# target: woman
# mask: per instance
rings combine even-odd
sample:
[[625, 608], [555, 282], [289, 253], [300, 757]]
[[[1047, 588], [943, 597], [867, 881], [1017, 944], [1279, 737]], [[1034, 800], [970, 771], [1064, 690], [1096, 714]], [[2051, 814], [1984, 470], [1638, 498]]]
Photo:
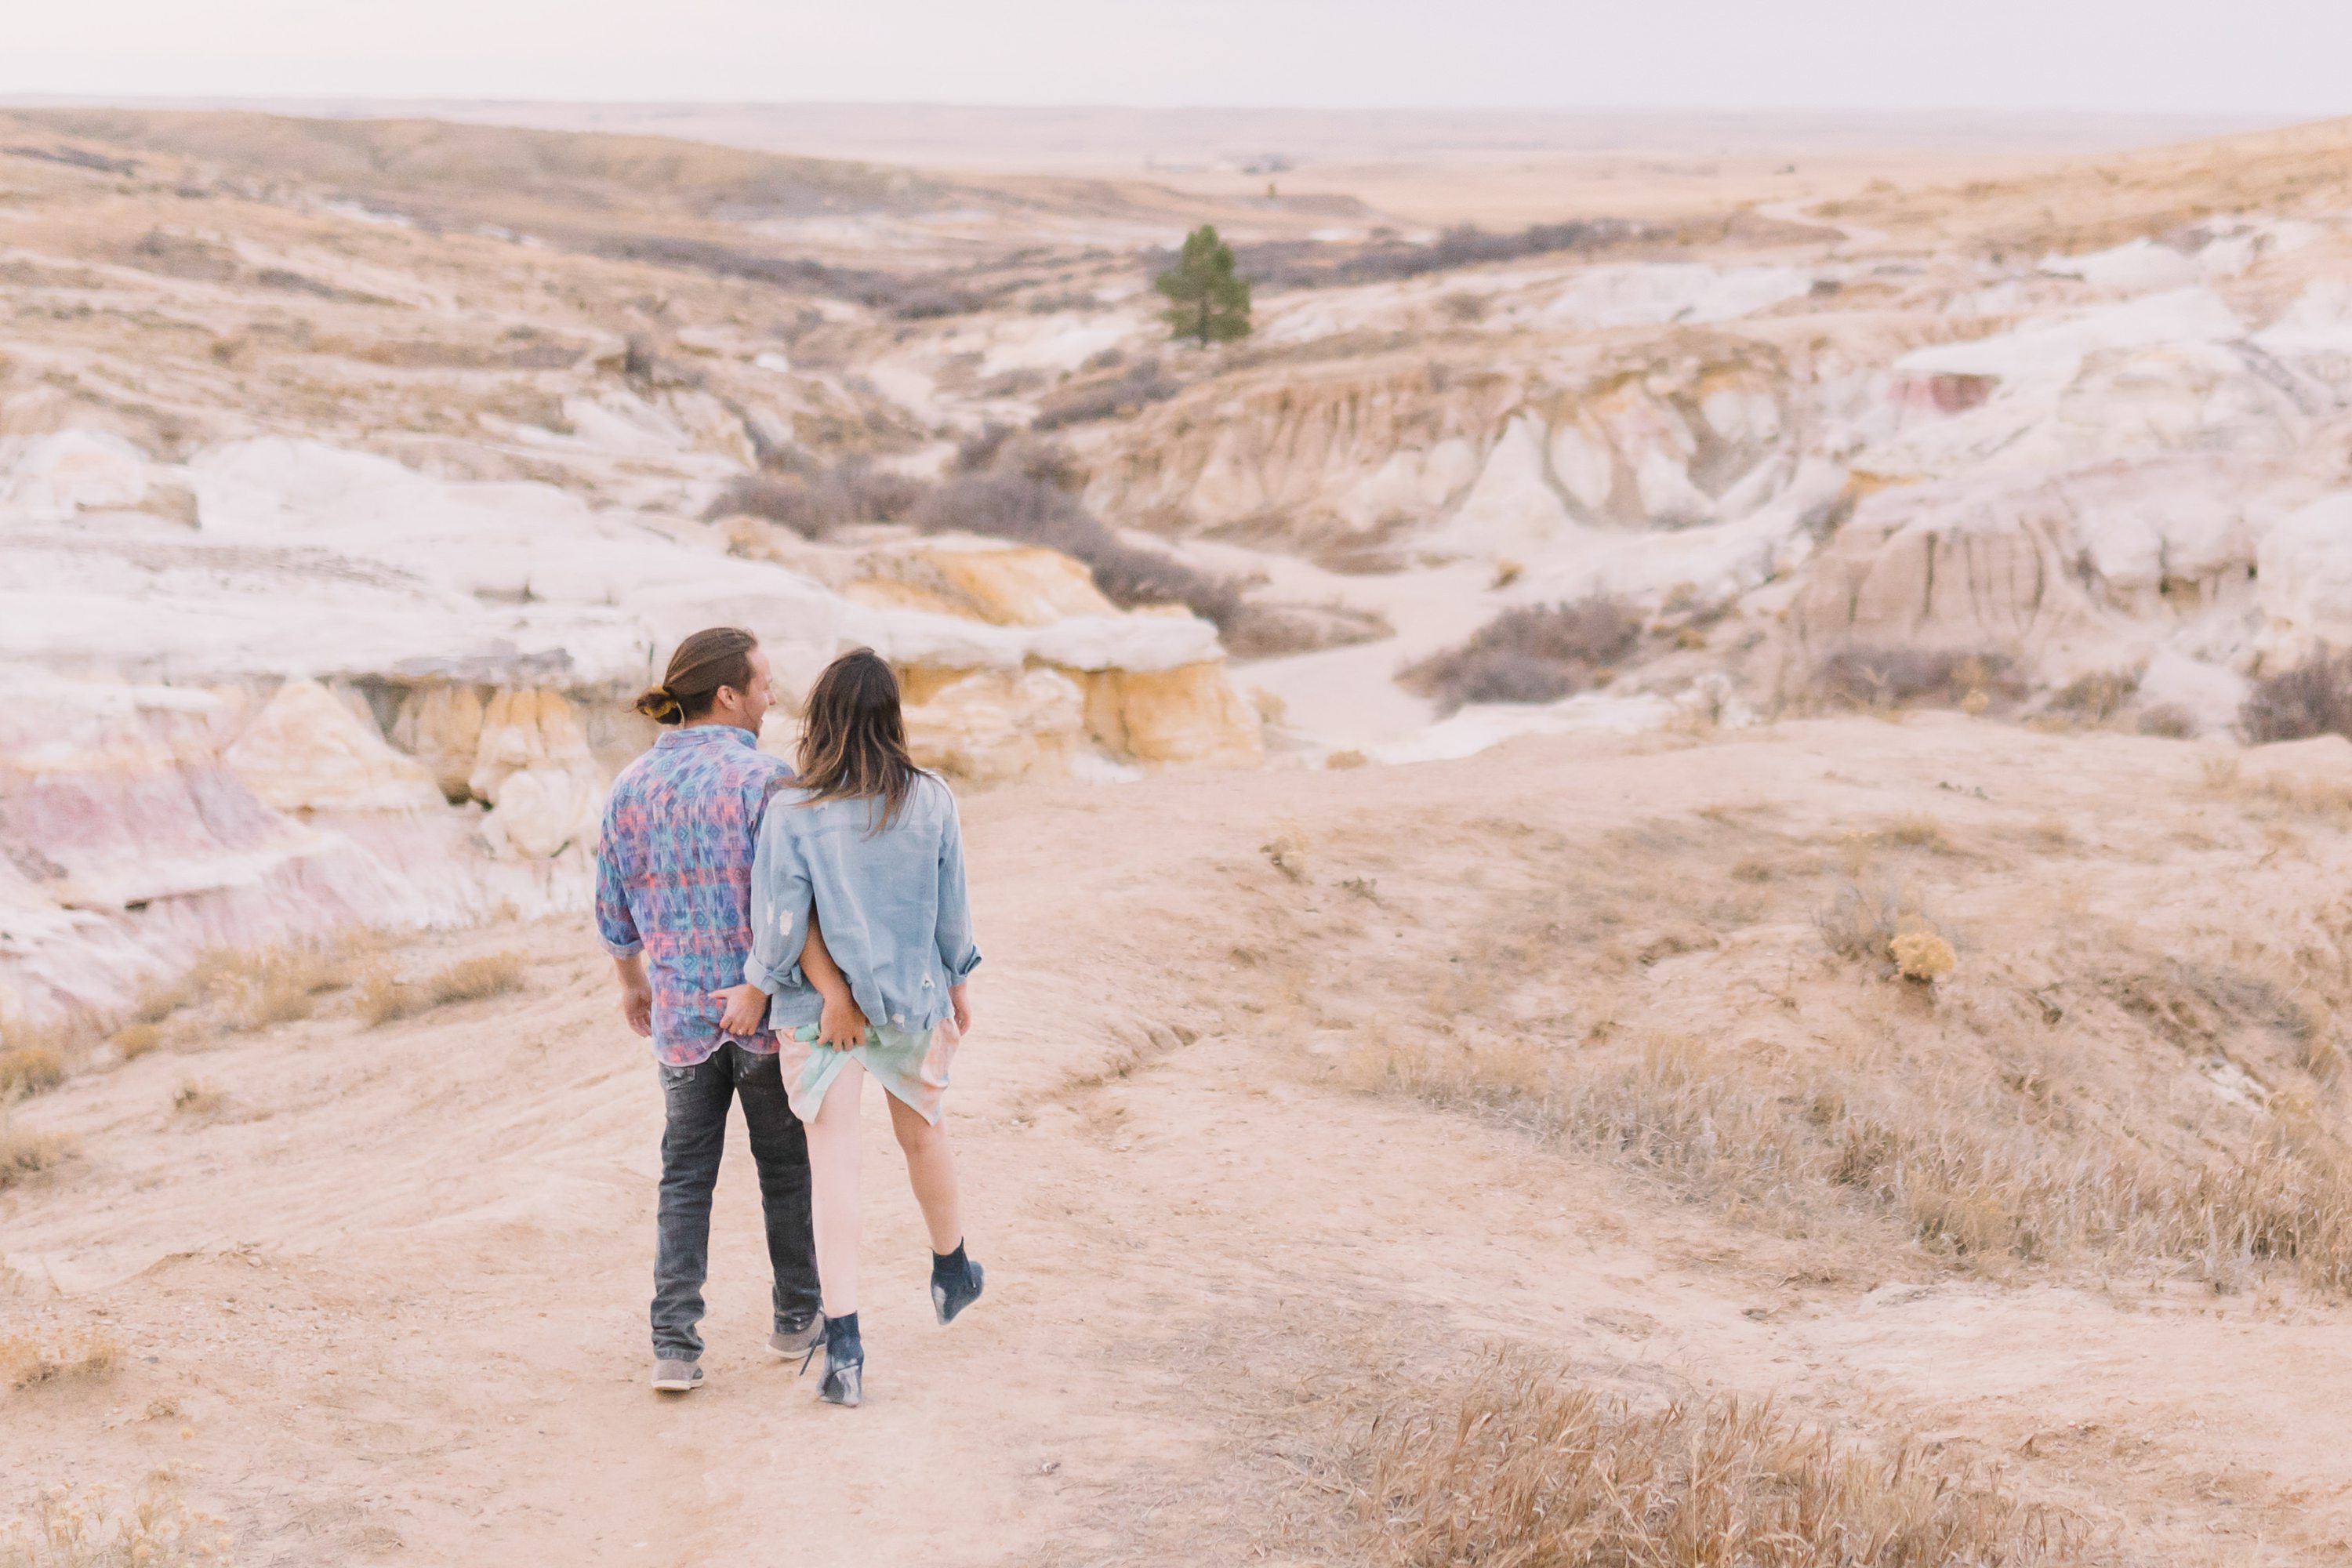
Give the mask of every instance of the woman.
[[[820, 1397], [837, 1405], [861, 1403], [863, 1354], [856, 1313], [860, 1097], [867, 1076], [881, 1082], [932, 1247], [931, 1294], [938, 1321], [946, 1325], [982, 1292], [982, 1269], [965, 1254], [953, 1158], [940, 1119], [951, 1057], [971, 1025], [968, 976], [981, 960], [972, 940], [956, 801], [941, 779], [913, 765], [906, 745], [898, 682], [887, 662], [863, 648], [836, 659], [819, 678], [809, 697], [795, 785], [778, 792], [763, 817], [752, 874], [753, 947], [744, 985], [730, 995], [729, 1024], [754, 1023], [767, 1006], [793, 1110], [807, 1126], [825, 1361]], [[828, 1001], [803, 971], [803, 952], [814, 919], [852, 994]]]

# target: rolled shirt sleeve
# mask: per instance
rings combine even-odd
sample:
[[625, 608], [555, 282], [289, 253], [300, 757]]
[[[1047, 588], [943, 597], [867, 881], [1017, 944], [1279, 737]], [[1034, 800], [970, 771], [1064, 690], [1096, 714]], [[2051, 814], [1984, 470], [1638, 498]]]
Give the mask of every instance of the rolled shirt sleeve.
[[608, 803], [600, 833], [596, 856], [596, 878], [593, 910], [600, 940], [611, 955], [621, 960], [639, 954], [644, 945], [635, 917], [628, 902], [624, 858], [625, 847], [615, 820], [615, 806]]
[[939, 954], [952, 984], [961, 984], [982, 961], [974, 942], [960, 824], [960, 814], [950, 800], [941, 843], [939, 868], [937, 940]]
[[814, 904], [812, 879], [799, 845], [783, 822], [784, 812], [772, 805], [761, 824], [751, 875], [752, 947], [745, 964], [744, 980], [772, 997], [786, 989], [806, 986], [800, 962], [806, 942]]

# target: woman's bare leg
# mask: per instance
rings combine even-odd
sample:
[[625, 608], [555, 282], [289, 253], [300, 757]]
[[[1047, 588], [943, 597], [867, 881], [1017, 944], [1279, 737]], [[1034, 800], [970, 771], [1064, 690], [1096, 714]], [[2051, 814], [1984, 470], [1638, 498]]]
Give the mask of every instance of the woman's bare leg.
[[812, 1181], [812, 1216], [824, 1313], [829, 1318], [844, 1317], [856, 1311], [860, 1209], [859, 1113], [865, 1071], [855, 1059], [845, 1062], [806, 1131]]
[[[909, 1182], [924, 1218], [933, 1251], [940, 1255], [953, 1252], [963, 1240], [955, 1163], [943, 1122], [935, 1126], [892, 1094], [886, 1093], [897, 1137], [907, 1161]], [[818, 1246], [822, 1268], [824, 1241], [820, 1232]]]

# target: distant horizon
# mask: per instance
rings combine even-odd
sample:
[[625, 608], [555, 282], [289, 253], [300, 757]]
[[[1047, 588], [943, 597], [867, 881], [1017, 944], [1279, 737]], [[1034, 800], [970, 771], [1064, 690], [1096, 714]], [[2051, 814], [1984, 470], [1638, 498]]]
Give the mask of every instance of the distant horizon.
[[1017, 108], [1422, 110], [1437, 112], [1910, 113], [1925, 101], [1960, 114], [2220, 115], [2314, 119], [2352, 112], [2352, 88], [2339, 66], [2352, 52], [2352, 7], [2331, 0], [1976, 0], [1963, 19], [1904, 13], [1877, 0], [1650, 0], [1639, 6], [1571, 0], [1199, 0], [1184, 5], [1105, 6], [1093, 0], [873, 0], [856, 7], [769, 0], [362, 0], [324, 7], [290, 0], [86, 0], [75, 7], [22, 7], [0, 26], [0, 94], [107, 100], [172, 99], [352, 99], [529, 103], [941, 105]]

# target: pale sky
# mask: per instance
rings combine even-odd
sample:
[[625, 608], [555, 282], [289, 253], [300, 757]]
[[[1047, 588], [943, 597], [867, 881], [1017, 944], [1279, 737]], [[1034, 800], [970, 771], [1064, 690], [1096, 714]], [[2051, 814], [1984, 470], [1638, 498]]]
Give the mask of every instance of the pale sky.
[[562, 100], [1576, 109], [2122, 110], [2292, 117], [2352, 113], [2352, 0], [0, 0], [0, 95], [510, 98]]

